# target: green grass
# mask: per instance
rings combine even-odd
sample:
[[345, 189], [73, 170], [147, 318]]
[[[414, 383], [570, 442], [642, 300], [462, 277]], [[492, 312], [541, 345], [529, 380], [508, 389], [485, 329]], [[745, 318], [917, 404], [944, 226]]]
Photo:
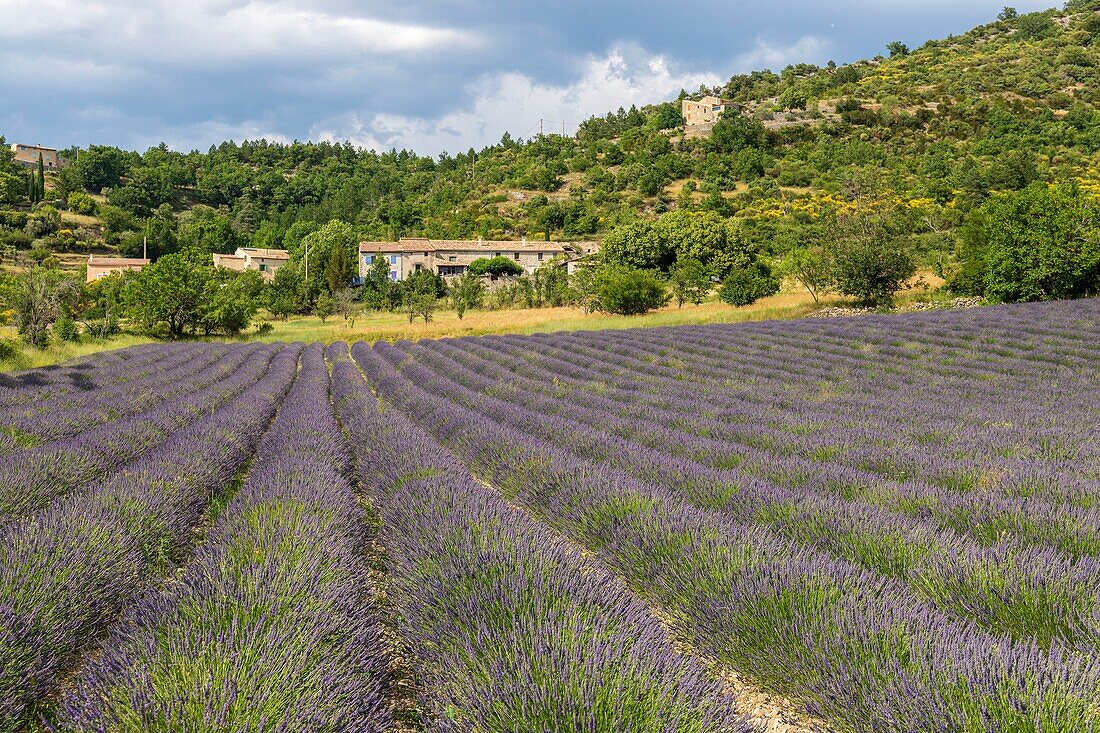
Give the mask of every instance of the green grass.
[[[436, 311], [431, 322], [416, 321], [410, 324], [406, 314], [398, 312], [362, 312], [349, 324], [338, 316], [331, 317], [323, 324], [317, 316], [297, 316], [284, 321], [269, 321], [274, 330], [259, 336], [252, 330], [238, 339], [271, 342], [395, 341], [503, 334], [526, 334], [569, 331], [660, 327], [664, 326], [746, 322], [800, 318], [823, 306], [846, 304], [837, 297], [824, 298], [818, 305], [806, 291], [781, 292], [745, 307], [732, 307], [713, 298], [699, 305], [686, 304], [681, 308], [671, 305], [643, 315], [624, 316], [601, 313], [586, 313], [575, 307], [468, 311], [461, 320], [453, 310]], [[56, 342], [43, 351], [20, 344], [14, 358], [0, 359], [0, 373], [47, 366], [101, 351], [149, 343], [156, 339], [136, 334], [124, 333], [106, 340], [84, 339], [78, 343]], [[915, 288], [898, 295], [897, 304], [902, 305], [935, 296], [926, 290]], [[18, 342], [18, 336], [12, 327], [0, 328], [0, 338]], [[935, 287], [943, 283], [924, 272], [921, 276]]]
[[526, 334], [562, 331], [638, 328], [691, 324], [720, 323], [802, 317], [815, 308], [810, 296], [800, 293], [784, 293], [764, 299], [748, 307], [736, 308], [714, 300], [698, 305], [687, 304], [682, 308], [670, 306], [639, 316], [622, 316], [599, 313], [585, 314], [580, 308], [570, 307], [502, 310], [494, 311], [469, 311], [460, 320], [454, 311], [437, 311], [429, 323], [419, 320], [410, 324], [404, 313], [373, 312], [360, 314], [351, 326], [337, 316], [322, 324], [316, 316], [293, 317], [285, 321], [272, 321], [275, 330], [253, 339], [265, 341], [319, 341], [329, 343], [336, 341], [369, 341], [457, 337], [496, 334]]
[[0, 328], [0, 339], [5, 339], [18, 345], [13, 357], [0, 360], [0, 373], [49, 366], [103, 351], [129, 347], [154, 342], [155, 339], [145, 336], [127, 333], [121, 334], [104, 340], [85, 338], [76, 343], [64, 342], [54, 342], [46, 349], [40, 350], [21, 343], [13, 327]]

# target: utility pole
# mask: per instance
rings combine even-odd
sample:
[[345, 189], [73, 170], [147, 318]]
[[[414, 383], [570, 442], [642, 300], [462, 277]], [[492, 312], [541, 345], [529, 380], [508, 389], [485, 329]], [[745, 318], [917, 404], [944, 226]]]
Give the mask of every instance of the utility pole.
[[539, 133], [540, 139], [543, 135], [543, 120], [544, 119], [540, 118], [539, 125]]
[[143, 236], [143, 259], [148, 259], [147, 256], [147, 236]]

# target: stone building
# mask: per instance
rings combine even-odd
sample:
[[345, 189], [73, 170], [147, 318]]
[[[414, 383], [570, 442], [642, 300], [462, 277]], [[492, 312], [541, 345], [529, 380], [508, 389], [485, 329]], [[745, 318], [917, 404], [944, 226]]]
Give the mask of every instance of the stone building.
[[86, 278], [88, 283], [113, 274], [118, 274], [129, 271], [139, 271], [151, 261], [141, 258], [97, 257], [93, 255], [89, 255]]
[[64, 161], [58, 154], [56, 149], [38, 146], [13, 143], [10, 147], [14, 155], [14, 162], [25, 168], [33, 168], [37, 166], [40, 154], [43, 161], [43, 167], [47, 170], [56, 170], [64, 166]]
[[386, 257], [392, 280], [402, 280], [414, 271], [426, 269], [445, 277], [461, 275], [475, 259], [503, 256], [515, 260], [528, 274], [557, 257], [570, 261], [598, 251], [598, 242], [567, 242], [478, 240], [435, 240], [423, 238], [403, 238], [396, 242], [382, 241], [361, 242], [359, 246], [359, 275], [365, 278], [376, 256]]
[[232, 255], [226, 254], [213, 254], [214, 266], [239, 271], [250, 269], [260, 272], [265, 280], [270, 281], [274, 276], [275, 271], [287, 263], [290, 255], [284, 250], [269, 249], [248, 247], [240, 247]]
[[721, 115], [724, 111], [737, 109], [736, 105], [732, 103], [714, 96], [706, 96], [699, 100], [682, 99], [682, 115], [686, 126], [713, 124], [719, 121]]

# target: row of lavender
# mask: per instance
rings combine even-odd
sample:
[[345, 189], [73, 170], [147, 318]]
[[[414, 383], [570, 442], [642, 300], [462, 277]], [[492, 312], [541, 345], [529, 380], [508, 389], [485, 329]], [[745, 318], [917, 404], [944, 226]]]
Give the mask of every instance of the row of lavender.
[[[1027, 310], [1004, 307], [962, 323], [931, 315], [899, 323], [875, 320], [809, 332], [805, 326], [638, 332], [627, 342], [613, 333], [600, 341], [578, 336], [535, 338], [523, 343], [526, 355], [556, 353], [552, 368], [557, 372], [566, 360], [589, 381], [608, 368], [656, 391], [696, 398], [692, 407], [748, 423], [743, 437], [778, 451], [811, 454], [832, 447], [832, 462], [893, 464], [890, 473], [933, 468], [924, 461], [923, 442], [940, 447], [939, 454], [960, 452], [960, 474], [972, 469], [975, 459], [983, 469], [1010, 474], [1021, 468], [1020, 457], [1058, 462], [1053, 443], [1061, 438], [1061, 457], [1096, 459], [1097, 443], [1078, 445], [1094, 437], [1096, 406], [1077, 398], [1096, 387], [1092, 376], [1100, 362], [1096, 304], [1085, 302], [1040, 310], [1047, 326], [1025, 330]], [[850, 419], [912, 434], [914, 440], [894, 441], [889, 461], [849, 452], [877, 436], [868, 430], [849, 441], [847, 431], [831, 431], [837, 421]], [[1000, 481], [1005, 490], [1026, 491], [1026, 485]], [[736, 370], [738, 384], [727, 384], [731, 367]], [[998, 452], [987, 451], [989, 441], [997, 441]], [[1005, 385], [1023, 389], [1006, 394]], [[995, 348], [988, 344], [989, 337], [999, 340]]]
[[[587, 416], [575, 404], [601, 395], [563, 388], [555, 374], [534, 372], [518, 384], [537, 411], [490, 398], [507, 374], [477, 375], [443, 343], [429, 347], [355, 347], [356, 358], [376, 376], [380, 390], [514, 497], [599, 554], [638, 590], [680, 622], [698, 648], [805, 700], [810, 707], [859, 729], [951, 729], [1094, 730], [1100, 706], [1100, 669], [1093, 660], [1096, 636], [1095, 567], [1002, 543], [989, 548], [966, 545], [967, 537], [906, 525], [876, 507], [846, 498], [842, 482], [790, 487], [660, 450], [659, 436], [670, 446], [691, 445], [690, 431], [655, 433], [653, 421], [636, 420], [648, 438], [635, 440], [611, 406]], [[979, 358], [978, 375], [1002, 373], [1001, 391], [1017, 371], [1025, 374], [1020, 389], [1035, 388], [1038, 400], [1057, 395], [1029, 381], [1043, 373], [1036, 360], [1084, 399], [1091, 345], [1061, 340], [1036, 359], [1026, 359], [1027, 344], [999, 348], [998, 358]], [[945, 391], [966, 377], [970, 364], [958, 360], [937, 366], [889, 364], [877, 368], [913, 385], [924, 380]], [[644, 359], [636, 359], [633, 378], [641, 396], [659, 398], [663, 384], [698, 382], [689, 349], [722, 352], [723, 330], [715, 329], [709, 344], [690, 344], [678, 372], [686, 379], [667, 382], [646, 373]], [[795, 381], [774, 363], [755, 367], [754, 384]], [[696, 401], [696, 413], [704, 413], [734, 385], [711, 382], [706, 399]], [[1020, 311], [1002, 310], [971, 326], [998, 328], [997, 318], [1019, 319]], [[1094, 311], [1064, 314], [1063, 319], [1095, 328]], [[1025, 322], [1038, 341], [1054, 338], [1067, 323], [1055, 323], [1052, 334]], [[1047, 584], [1026, 566], [1034, 562], [1055, 574]], [[560, 391], [557, 409], [534, 387]], [[978, 385], [963, 385], [971, 400], [989, 391]], [[727, 355], [727, 377], [736, 377], [737, 358]], [[638, 332], [630, 336], [657, 341], [667, 334]], [[529, 365], [513, 357], [508, 369], [521, 373]], [[792, 367], [813, 373], [815, 365], [792, 361]], [[485, 341], [458, 342], [463, 351]], [[684, 408], [679, 419], [689, 425], [691, 414]], [[856, 332], [848, 336], [857, 343], [868, 334]], [[588, 354], [572, 359], [585, 368]]]
[[[939, 525], [974, 534], [985, 542], [996, 542], [1007, 533], [1038, 544], [1049, 544], [1072, 554], [1095, 554], [1100, 548], [1096, 531], [1095, 492], [1087, 488], [1095, 482], [1096, 470], [1088, 466], [1096, 452], [1096, 431], [1086, 427], [1097, 420], [1093, 368], [1083, 367], [1052, 380], [1049, 367], [1040, 370], [1038, 387], [1019, 378], [1014, 386], [1020, 402], [997, 410], [1016, 422], [1006, 448], [1001, 428], [1007, 423], [988, 414], [975, 418], [976, 430], [987, 435], [970, 449], [973, 464], [1020, 449], [1033, 425], [1035, 444], [1060, 445], [1059, 454], [1072, 449], [1074, 461], [1058, 459], [1032, 464], [1028, 473], [1042, 482], [1042, 491], [1006, 489], [1005, 465], [982, 470], [990, 480], [977, 491], [960, 493], [964, 486], [941, 487], [917, 477], [892, 478], [843, 464], [835, 446], [814, 446], [804, 458], [774, 444], [768, 423], [777, 416], [794, 415], [794, 422], [783, 427], [791, 441], [815, 442], [809, 432], [826, 429], [829, 408], [836, 407], [836, 420], [828, 437], [874, 452], [914, 445], [926, 464], [936, 464], [946, 450], [967, 442], [957, 433], [965, 419], [930, 417], [922, 428], [917, 423], [938, 404], [925, 393], [924, 407], [888, 407], [892, 396], [877, 395], [873, 382], [852, 392], [871, 395], [856, 407], [860, 417], [844, 417], [844, 407], [832, 396], [811, 421], [798, 418], [825, 398], [816, 396], [800, 402], [780, 393], [774, 397], [780, 409], [751, 402], [723, 408], [721, 395], [677, 395], [647, 399], [644, 394], [635, 394], [630, 402], [608, 390], [586, 395], [585, 403], [601, 402], [621, 417], [656, 421], [690, 434], [689, 446], [697, 442], [696, 436], [720, 439], [707, 450], [711, 460], [793, 487], [814, 481], [835, 492], [898, 512], [927, 517]], [[1040, 401], [1044, 384], [1059, 396], [1059, 403], [1047, 405], [1046, 413], [1031, 418], [1025, 395], [1035, 391]], [[1004, 402], [1004, 395], [951, 401], [950, 408], [962, 413], [975, 403], [995, 406]], [[894, 424], [873, 413], [877, 398], [895, 415], [906, 415], [915, 425]], [[555, 363], [553, 380], [556, 390], [568, 380], [561, 375], [579, 360]], [[654, 435], [668, 449], [685, 452], [687, 447]], [[567, 387], [583, 391], [582, 375]], [[634, 374], [647, 370], [643, 360], [634, 363]], [[533, 341], [528, 354], [544, 347]], [[893, 463], [893, 459], [879, 458], [878, 463]], [[1055, 423], [1045, 429], [1038, 422]], [[883, 436], [897, 436], [891, 444]], [[1084, 386], [1074, 390], [1074, 380]]]
[[121, 384], [157, 369], [157, 364], [186, 349], [184, 345], [175, 345], [169, 348], [147, 346], [110, 352], [95, 359], [88, 359], [67, 365], [27, 371], [14, 374], [0, 374], [0, 455], [38, 441], [37, 437], [24, 435], [13, 428], [1, 427], [6, 423], [4, 416], [70, 399], [75, 399], [101, 389]]
[[32, 446], [74, 435], [95, 426], [148, 410], [169, 399], [195, 391], [206, 384], [214, 365], [224, 358], [233, 358], [235, 352], [243, 352], [248, 348], [239, 344], [235, 349], [222, 344], [213, 345], [192, 344], [190, 349], [179, 351], [118, 383], [83, 392], [42, 400], [0, 412], [0, 432], [17, 437], [24, 446]]
[[364, 514], [348, 481], [349, 453], [328, 399], [328, 376], [320, 344], [304, 351], [299, 376], [266, 434], [241, 490], [221, 511], [210, 534], [176, 584], [146, 597], [111, 637], [105, 655], [91, 663], [65, 694], [59, 729], [73, 731], [132, 730], [383, 731], [391, 722], [383, 690], [385, 659], [367, 588], [364, 553], [368, 543]]
[[41, 508], [96, 479], [102, 479], [124, 470], [129, 462], [141, 456], [205, 415], [209, 415], [262, 376], [279, 348], [266, 345], [245, 345], [232, 351], [174, 391], [174, 396], [153, 409], [100, 425], [66, 438], [0, 458], [0, 524]]
[[86, 391], [126, 380], [146, 367], [168, 357], [176, 351], [187, 349], [185, 344], [167, 345], [150, 344], [143, 346], [104, 352], [63, 364], [24, 371], [12, 374], [0, 374], [0, 409], [35, 402], [78, 391]]
[[733, 713], [733, 707], [697, 663], [674, 652], [660, 624], [626, 588], [597, 563], [586, 560], [578, 550], [473, 479], [462, 464], [397, 410], [382, 411], [341, 344], [328, 350], [333, 367], [333, 396], [352, 445], [362, 485], [381, 514], [381, 542], [384, 548], [397, 635], [408, 652], [427, 729], [463, 731], [575, 730], [696, 732], [749, 730]]
[[301, 345], [250, 351], [251, 358], [226, 382], [222, 403], [164, 441], [109, 476], [61, 496], [0, 529], [0, 731], [25, 731], [85, 658], [100, 645], [103, 635], [136, 600], [186, 556], [211, 505], [219, 502], [246, 464], [295, 377]]
[[[989, 628], [1049, 645], [1053, 639], [1092, 649], [1100, 639], [1100, 617], [1095, 613], [1100, 585], [1100, 563], [1094, 557], [1076, 557], [1046, 548], [1029, 546], [1014, 538], [984, 545], [974, 538], [912, 518], [901, 517], [846, 497], [818, 479], [794, 488], [776, 484], [738, 469], [723, 468], [729, 444], [618, 416], [613, 407], [596, 407], [603, 396], [589, 396], [584, 406], [540, 395], [539, 388], [550, 380], [546, 374], [516, 381], [522, 367], [510, 369], [474, 358], [458, 345], [442, 343], [406, 347], [420, 364], [431, 367], [449, 398], [510, 425], [567, 448], [586, 461], [626, 460], [634, 472], [675, 490], [687, 501], [748, 523], [767, 524], [799, 544], [862, 564], [870, 570], [907, 579], [917, 593], [941, 607]], [[512, 403], [487, 396], [487, 392], [514, 396]]]

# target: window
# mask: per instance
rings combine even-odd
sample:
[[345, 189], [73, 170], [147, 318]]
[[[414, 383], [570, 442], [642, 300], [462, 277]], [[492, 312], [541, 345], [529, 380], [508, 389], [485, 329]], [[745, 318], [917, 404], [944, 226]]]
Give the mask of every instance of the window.
[[364, 255], [363, 259], [364, 263], [364, 264], [369, 265], [373, 263], [373, 260], [374, 256], [372, 255]]
[[262, 272], [266, 272], [268, 267], [267, 264], [265, 264], [261, 263], [260, 265], [259, 263], [259, 271]]
[[515, 260], [519, 260], [520, 258], [520, 254], [521, 253], [518, 252], [514, 253], [514, 258]]
[[544, 254], [541, 252], [540, 251], [537, 255], [538, 262], [539, 261], [543, 261]]
[[398, 273], [394, 270], [390, 270], [390, 279], [393, 280], [397, 280]]
[[457, 261], [456, 260], [456, 256], [452, 256], [454, 255], [448, 257], [448, 261], [453, 262]]
[[390, 255], [390, 259], [389, 260], [391, 265], [395, 265], [398, 264], [399, 259], [399, 255]]
[[427, 251], [425, 251], [423, 256], [426, 258], [429, 257], [429, 252]]

